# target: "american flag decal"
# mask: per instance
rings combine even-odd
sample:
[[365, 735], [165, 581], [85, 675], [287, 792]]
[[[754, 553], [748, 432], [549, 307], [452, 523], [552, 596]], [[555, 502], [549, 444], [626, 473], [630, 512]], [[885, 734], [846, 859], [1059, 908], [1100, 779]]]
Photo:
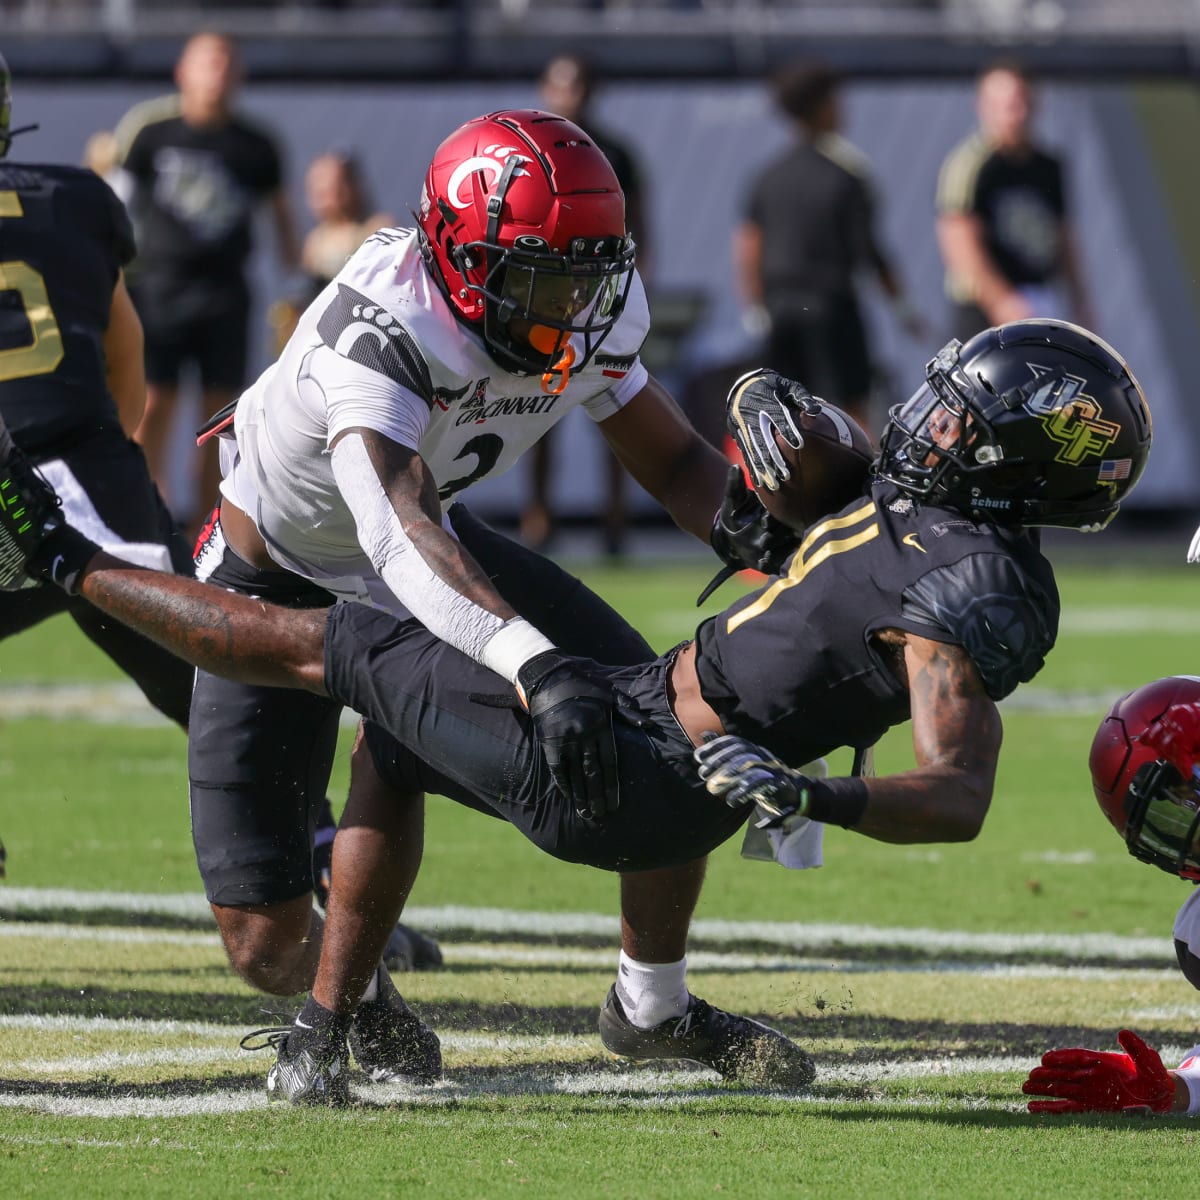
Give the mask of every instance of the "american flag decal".
[[1102, 460], [1097, 477], [1099, 482], [1112, 482], [1127, 479], [1131, 471], [1131, 458]]

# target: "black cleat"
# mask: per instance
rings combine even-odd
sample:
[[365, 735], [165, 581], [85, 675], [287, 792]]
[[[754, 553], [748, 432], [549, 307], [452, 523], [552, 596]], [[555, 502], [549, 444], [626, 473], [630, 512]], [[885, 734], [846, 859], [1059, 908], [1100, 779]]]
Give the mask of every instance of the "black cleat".
[[349, 1030], [349, 1044], [355, 1060], [374, 1082], [399, 1082], [430, 1084], [442, 1078], [442, 1060], [440, 1043], [436, 1035], [407, 1005], [395, 987], [386, 969], [381, 965], [377, 970], [378, 994], [376, 1000], [360, 1002]]
[[443, 956], [437, 940], [399, 922], [391, 932], [382, 957], [384, 965], [388, 970], [402, 972], [436, 970], [443, 966]]
[[[347, 1075], [349, 1059], [344, 1033], [320, 1032], [298, 1024], [257, 1030], [242, 1038], [241, 1048], [253, 1051], [269, 1047], [277, 1050], [277, 1058], [267, 1074], [267, 1092], [269, 1102], [286, 1102], [296, 1105], [343, 1107], [350, 1103]], [[252, 1044], [257, 1037], [263, 1039], [259, 1044]]]
[[727, 1080], [758, 1086], [784, 1087], [796, 1090], [806, 1089], [813, 1081], [817, 1072], [813, 1060], [804, 1050], [778, 1031], [749, 1018], [725, 1012], [692, 995], [683, 1017], [671, 1018], [646, 1031], [630, 1024], [613, 986], [600, 1010], [599, 1027], [602, 1044], [613, 1054], [638, 1059], [685, 1059], [715, 1069]]

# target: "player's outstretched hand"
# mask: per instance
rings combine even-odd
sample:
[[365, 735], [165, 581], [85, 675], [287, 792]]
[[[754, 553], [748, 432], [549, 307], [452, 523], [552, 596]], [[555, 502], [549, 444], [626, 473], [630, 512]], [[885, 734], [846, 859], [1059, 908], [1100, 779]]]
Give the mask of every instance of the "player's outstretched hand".
[[1025, 1094], [1051, 1097], [1051, 1099], [1030, 1101], [1027, 1106], [1032, 1113], [1052, 1113], [1117, 1112], [1148, 1109], [1157, 1113], [1170, 1112], [1175, 1096], [1175, 1079], [1164, 1066], [1158, 1053], [1132, 1031], [1122, 1029], [1117, 1038], [1125, 1053], [1105, 1052], [1082, 1048], [1069, 1048], [1049, 1051], [1043, 1055], [1041, 1065], [1032, 1070], [1022, 1089]]
[[737, 570], [750, 569], [769, 574], [779, 573], [790, 554], [794, 551], [800, 539], [799, 533], [774, 517], [764, 508], [754, 492], [750, 490], [739, 466], [730, 466], [722, 503], [715, 517], [710, 540], [715, 552], [727, 565]]
[[536, 737], [557, 786], [583, 816], [600, 821], [616, 810], [619, 803], [618, 769], [613, 720], [617, 697], [611, 687], [590, 677], [578, 662], [553, 649], [533, 657], [518, 670], [518, 684], [533, 723]]
[[808, 806], [810, 779], [773, 757], [768, 751], [744, 738], [734, 735], [719, 735], [709, 732], [704, 735], [703, 744], [692, 751], [699, 773], [710, 795], [723, 799], [731, 808], [755, 804], [780, 821], [793, 814], [804, 815]]
[[790, 478], [790, 470], [776, 441], [776, 433], [796, 451], [805, 445], [799, 418], [805, 412], [811, 414], [820, 411], [821, 402], [800, 384], [768, 369], [760, 368], [741, 376], [734, 384], [727, 397], [726, 419], [727, 427], [745, 461], [755, 487], [775, 491]]

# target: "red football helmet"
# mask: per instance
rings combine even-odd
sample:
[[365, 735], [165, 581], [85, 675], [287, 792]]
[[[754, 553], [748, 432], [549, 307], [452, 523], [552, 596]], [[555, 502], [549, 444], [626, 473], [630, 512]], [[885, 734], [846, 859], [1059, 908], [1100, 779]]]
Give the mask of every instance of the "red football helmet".
[[[504, 110], [473, 119], [451, 134], [436, 151], [424, 182], [417, 220], [424, 258], [458, 319], [479, 327], [490, 354], [503, 368], [521, 373], [545, 373], [567, 356], [574, 371], [586, 364], [621, 313], [632, 278], [635, 248], [625, 229], [624, 198], [611, 164], [581, 128], [558, 116], [533, 110]], [[575, 334], [583, 336], [582, 352], [566, 344]]]
[[1095, 794], [1104, 813], [1124, 839], [1132, 855], [1182, 877], [1200, 882], [1200, 677], [1174, 676], [1146, 684], [1118, 700], [1103, 720], [1093, 740], [1089, 762]]

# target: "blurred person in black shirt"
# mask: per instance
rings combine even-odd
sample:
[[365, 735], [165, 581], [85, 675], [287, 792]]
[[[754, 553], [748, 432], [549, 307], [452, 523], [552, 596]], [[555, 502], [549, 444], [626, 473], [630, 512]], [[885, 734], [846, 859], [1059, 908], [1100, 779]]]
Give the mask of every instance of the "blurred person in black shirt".
[[1065, 284], [1072, 318], [1090, 326], [1092, 321], [1070, 220], [1062, 159], [1038, 146], [1030, 133], [1035, 100], [1028, 78], [1018, 64], [997, 63], [979, 77], [976, 95], [979, 128], [955, 147], [943, 162], [937, 185], [937, 235], [946, 270], [946, 292], [952, 305], [952, 335], [965, 339], [984, 327], [1034, 316], [1067, 316], [1055, 286]]
[[865, 156], [840, 135], [839, 77], [822, 65], [805, 65], [786, 70], [776, 81], [776, 102], [793, 123], [794, 143], [761, 171], [751, 187], [743, 218], [734, 235], [733, 252], [736, 277], [747, 308], [747, 329], [764, 339], [763, 363], [787, 377], [802, 379], [813, 393], [845, 408], [870, 432], [868, 407], [873, 372], [866, 331], [856, 292], [856, 273], [865, 268], [873, 273], [896, 309], [898, 319], [912, 337], [925, 337], [925, 325], [905, 300], [899, 278], [882, 249], [874, 229], [875, 207]]
[[[650, 271], [649, 238], [644, 203], [643, 175], [637, 159], [625, 143], [594, 120], [590, 107], [596, 83], [595, 71], [587, 60], [575, 54], [561, 54], [548, 61], [538, 82], [544, 108], [582, 127], [611, 164], [624, 195], [627, 230], [637, 244], [639, 271], [645, 280]], [[521, 515], [520, 529], [523, 540], [535, 548], [545, 545], [554, 535], [555, 521], [549, 496], [554, 457], [554, 438], [549, 434], [536, 443], [529, 453], [531, 497]], [[626, 479], [623, 467], [606, 448], [607, 496], [603, 529], [605, 552], [616, 557], [624, 552], [627, 518], [625, 493]]]
[[[155, 478], [174, 505], [180, 504], [167, 476], [170, 436], [175, 416], [181, 368], [192, 364], [198, 369], [202, 391], [202, 416], [205, 420], [234, 399], [245, 383], [250, 298], [244, 269], [251, 250], [252, 223], [257, 206], [266, 202], [273, 215], [281, 259], [291, 268], [298, 260], [292, 215], [282, 188], [283, 166], [274, 138], [234, 111], [233, 105], [241, 74], [237, 50], [230, 38], [208, 31], [194, 35], [184, 47], [176, 67], [177, 94], [138, 105], [119, 123], [117, 134], [121, 164], [131, 181], [130, 208], [138, 234], [140, 252], [130, 286], [146, 331], [147, 409], [138, 432]], [[201, 516], [215, 500], [220, 477], [215, 447], [207, 447], [196, 461], [194, 508], [188, 523], [198, 529]]]

